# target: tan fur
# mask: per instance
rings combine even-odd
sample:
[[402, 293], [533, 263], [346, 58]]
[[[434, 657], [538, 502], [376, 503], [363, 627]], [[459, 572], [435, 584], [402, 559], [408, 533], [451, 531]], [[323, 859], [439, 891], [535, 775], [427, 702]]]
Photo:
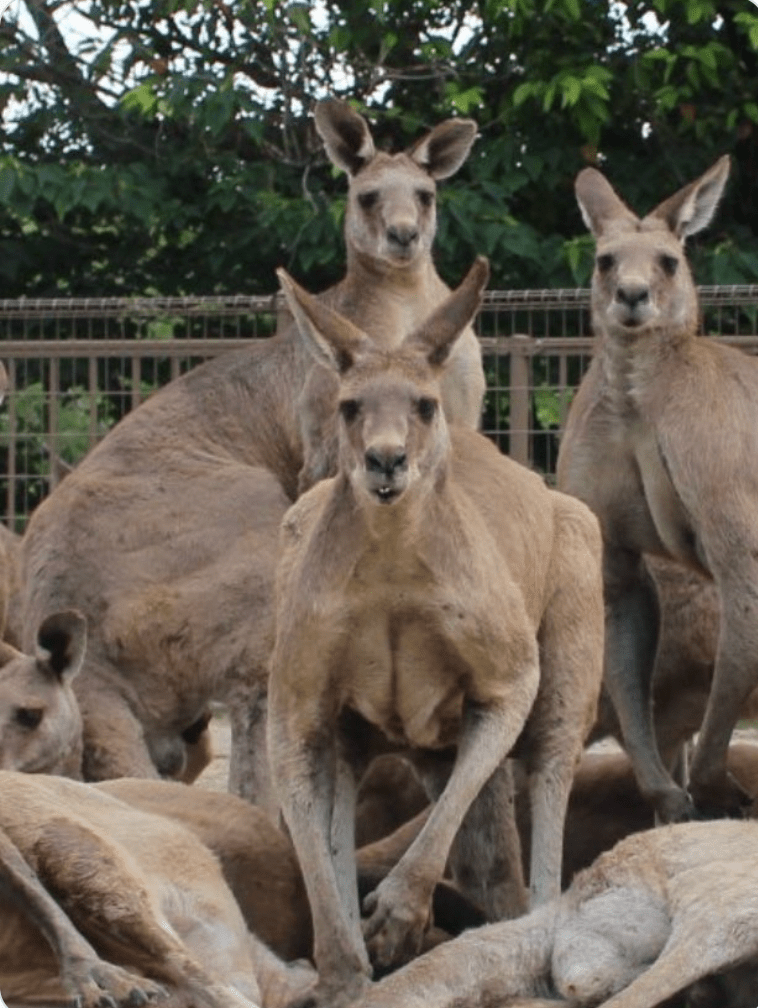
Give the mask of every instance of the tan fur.
[[706, 173], [640, 220], [623, 204], [599, 171], [587, 168], [577, 177], [577, 196], [586, 221], [597, 239], [597, 264], [593, 278], [592, 301], [597, 344], [593, 362], [572, 405], [558, 463], [559, 487], [582, 498], [599, 516], [604, 538], [604, 581], [608, 608], [605, 677], [642, 790], [664, 820], [680, 819], [693, 813], [691, 799], [672, 781], [656, 750], [649, 699], [658, 623], [656, 593], [642, 561], [644, 552], [668, 557], [714, 578], [721, 605], [721, 626], [713, 685], [691, 770], [690, 790], [697, 808], [713, 811], [736, 810], [743, 797], [736, 786], [726, 788], [725, 753], [739, 711], [758, 681], [758, 566], [753, 515], [758, 489], [752, 476], [758, 426], [758, 361], [697, 334], [698, 308], [695, 288], [682, 249], [682, 240], [708, 224], [725, 184], [730, 162], [724, 157]]
[[0, 777], [0, 872], [3, 878], [0, 935], [0, 986], [6, 999], [77, 997], [82, 1008], [99, 1005], [107, 995], [120, 1007], [167, 991], [169, 1004], [178, 1008], [241, 1008], [261, 1002], [247, 929], [214, 857], [189, 831], [165, 817], [142, 812], [82, 783], [52, 777], [1, 772]]
[[[285, 516], [277, 589], [277, 629], [270, 681], [269, 751], [284, 814], [303, 867], [314, 919], [316, 961], [321, 975], [315, 1003], [342, 1006], [359, 991], [370, 968], [359, 923], [353, 847], [354, 777], [378, 751], [405, 751], [417, 764], [438, 801], [408, 853], [363, 905], [371, 916], [364, 928], [375, 961], [386, 964], [415, 952], [428, 917], [431, 894], [448, 858], [468, 868], [464, 889], [493, 917], [521, 911], [524, 899], [506, 756], [517, 743], [530, 775], [534, 832], [531, 881], [532, 901], [541, 903], [559, 892], [562, 824], [573, 770], [595, 709], [601, 666], [602, 607], [597, 526], [589, 511], [572, 499], [547, 489], [540, 478], [502, 455], [481, 434], [447, 425], [439, 407], [440, 378], [449, 351], [475, 312], [488, 272], [480, 260], [455, 294], [394, 350], [378, 351], [367, 336], [280, 275], [291, 309], [322, 360], [340, 372], [340, 473], [307, 492]], [[482, 902], [467, 884], [481, 884]]]
[[[93, 787], [137, 809], [168, 817], [190, 830], [219, 860], [225, 880], [235, 897], [247, 926], [275, 955], [286, 961], [311, 957], [313, 936], [310, 911], [301, 871], [291, 843], [262, 809], [232, 795], [190, 788], [174, 782], [137, 779], [120, 779], [99, 783]], [[362, 847], [355, 856], [360, 889], [372, 888], [391, 870], [413, 841], [423, 823], [422, 819], [412, 821], [381, 840]], [[446, 920], [444, 916], [445, 901], [456, 898], [450, 887], [442, 887], [437, 894], [441, 923], [447, 923], [456, 934], [477, 914], [461, 899], [456, 900]]]
[[[233, 795], [204, 791], [175, 782], [127, 779], [75, 786], [57, 778], [0, 772], [0, 986], [6, 998], [78, 996], [84, 1008], [110, 995], [118, 1005], [143, 1003], [136, 999], [168, 991], [171, 1008], [247, 1004], [230, 987], [269, 1008], [278, 1008], [314, 981], [314, 970], [306, 965], [287, 967], [282, 960], [311, 955], [312, 932], [306, 892], [292, 845], [260, 809]], [[420, 826], [414, 822], [394, 835], [357, 853], [359, 878], [377, 879], [385, 875], [410, 845]]]
[[86, 631], [84, 620], [76, 611], [51, 614], [39, 625], [32, 655], [23, 654], [6, 642], [0, 642], [0, 769], [37, 773], [54, 773], [76, 778], [80, 776], [82, 747], [82, 723], [72, 684], [80, 670], [85, 649]]
[[[270, 801], [263, 736], [267, 666], [271, 644], [273, 579], [279, 524], [288, 504], [297, 496], [298, 475], [304, 463], [299, 400], [314, 360], [291, 324], [264, 344], [222, 355], [169, 384], [131, 413], [76, 467], [33, 514], [22, 544], [24, 645], [28, 646], [40, 620], [51, 611], [74, 606], [87, 616], [91, 645], [76, 687], [84, 722], [84, 777], [96, 780], [127, 775], [181, 774], [182, 737], [215, 698], [228, 703], [232, 721], [231, 789], [248, 798]], [[373, 251], [364, 241], [358, 254], [348, 234], [348, 276], [323, 296], [381, 342], [397, 314], [404, 318], [442, 300], [447, 290], [434, 272], [428, 248], [434, 232], [433, 209], [425, 208], [422, 248], [405, 260], [385, 247], [378, 231]], [[474, 136], [474, 123], [442, 122], [405, 155], [376, 154], [378, 166], [403, 162], [406, 172], [390, 171], [396, 201], [413, 203], [417, 186], [434, 187], [434, 179], [463, 161]], [[459, 371], [464, 388], [454, 392], [466, 403], [466, 417], [451, 405], [457, 419], [476, 425], [484, 386], [478, 345], [470, 340], [468, 364]], [[317, 115], [321, 130], [338, 113], [350, 119], [346, 106], [328, 102]], [[328, 425], [334, 407], [330, 399], [316, 410]], [[366, 158], [355, 179], [373, 175], [372, 158]]]
[[[332, 162], [347, 173], [349, 185], [345, 221], [348, 272], [343, 281], [329, 292], [325, 302], [358, 325], [380, 346], [391, 348], [407, 333], [422, 323], [450, 291], [435, 269], [431, 254], [436, 225], [435, 182], [455, 173], [467, 156], [476, 134], [476, 124], [467, 118], [446, 120], [406, 151], [392, 154], [376, 150], [367, 122], [346, 103], [330, 99], [315, 105], [315, 122]], [[329, 368], [314, 367], [299, 401], [305, 461], [298, 480], [301, 493], [320, 479], [334, 474], [336, 463], [336, 379]], [[472, 328], [468, 325], [457, 343], [442, 382], [442, 399], [447, 420], [478, 429], [486, 384], [478, 341]]]
[[356, 1008], [469, 1008], [485, 1004], [511, 1004], [511, 998], [539, 998], [552, 988], [573, 1005], [603, 1004], [606, 1008], [652, 1008], [698, 980], [758, 956], [758, 898], [750, 881], [758, 870], [758, 823], [721, 821], [667, 826], [629, 836], [578, 875], [564, 896], [520, 919], [473, 930], [418, 959], [371, 989], [356, 1004]]

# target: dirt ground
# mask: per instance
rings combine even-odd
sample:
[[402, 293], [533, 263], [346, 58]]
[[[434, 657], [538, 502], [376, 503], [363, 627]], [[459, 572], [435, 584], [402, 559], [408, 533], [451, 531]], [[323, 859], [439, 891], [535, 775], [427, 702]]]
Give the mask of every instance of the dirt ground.
[[214, 711], [214, 715], [210, 723], [210, 728], [214, 754], [211, 762], [195, 782], [195, 786], [199, 786], [210, 790], [223, 792], [228, 790], [229, 759], [231, 740], [231, 732], [228, 716], [220, 705]]

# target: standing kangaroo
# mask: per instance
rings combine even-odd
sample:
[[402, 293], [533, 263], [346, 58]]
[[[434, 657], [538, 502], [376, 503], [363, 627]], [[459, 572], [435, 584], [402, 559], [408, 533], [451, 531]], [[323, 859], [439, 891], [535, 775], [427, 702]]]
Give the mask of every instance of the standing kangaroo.
[[[558, 460], [558, 486], [585, 501], [599, 517], [604, 539], [604, 578], [607, 607], [605, 678], [642, 791], [664, 821], [676, 821], [700, 813], [736, 812], [744, 797], [736, 782], [727, 787], [725, 755], [740, 708], [758, 682], [758, 480], [753, 474], [758, 463], [758, 360], [699, 335], [696, 291], [681, 244], [709, 223], [726, 183], [730, 160], [726, 157], [640, 220], [620, 199], [597, 169], [583, 169], [576, 181], [576, 194], [584, 219], [598, 242], [592, 285], [592, 314], [596, 337], [595, 356], [572, 405]], [[722, 617], [713, 680], [702, 729], [691, 765], [690, 797], [671, 779], [656, 750], [650, 706], [650, 683], [658, 638], [659, 608], [654, 585], [643, 562], [644, 552], [671, 558], [713, 578], [718, 591]]]
[[[264, 343], [222, 355], [170, 383], [121, 421], [34, 512], [22, 544], [24, 643], [30, 647], [39, 622], [50, 612], [75, 607], [88, 618], [89, 648], [75, 687], [84, 722], [84, 777], [90, 781], [122, 776], [157, 776], [169, 756], [172, 771], [185, 736], [203, 716], [211, 699], [227, 701], [233, 725], [230, 788], [253, 801], [270, 799], [264, 755], [265, 695], [272, 634], [272, 599], [279, 524], [296, 491], [308, 450], [301, 435], [301, 415], [328, 428], [335, 407], [328, 390], [307, 381], [315, 361], [292, 324]], [[432, 266], [435, 179], [450, 176], [466, 158], [477, 128], [470, 120], [445, 120], [405, 152], [391, 155], [375, 151], [366, 121], [339, 101], [318, 104], [315, 118], [333, 156], [351, 171], [347, 222], [348, 276], [322, 296], [360, 324], [380, 346], [396, 338], [398, 319], [409, 328], [426, 316], [448, 293]], [[454, 421], [477, 426], [484, 385], [478, 342], [469, 329], [442, 397]], [[309, 456], [310, 480], [325, 474], [330, 452], [324, 447], [326, 461]]]
[[490, 919], [525, 910], [518, 843], [505, 765], [513, 748], [528, 770], [533, 827], [530, 878], [532, 902], [542, 903], [558, 895], [564, 817], [574, 769], [594, 714], [602, 671], [602, 596], [599, 529], [591, 512], [575, 499], [548, 489], [539, 477], [501, 454], [482, 434], [446, 423], [439, 401], [445, 368], [458, 339], [478, 308], [489, 269], [480, 259], [455, 293], [389, 351], [280, 274], [281, 283], [301, 330], [339, 380], [339, 468], [337, 477], [319, 482], [290, 509], [283, 523], [283, 547], [277, 578], [277, 628], [270, 677], [269, 755], [281, 806], [301, 863], [312, 910], [319, 983], [307, 1003], [340, 1008], [361, 992], [370, 969], [360, 924], [354, 851], [355, 781], [374, 754], [389, 750], [409, 753], [437, 801], [417, 838], [392, 872], [364, 902], [369, 950], [382, 966], [416, 953], [429, 916], [431, 894], [451, 855], [470, 893], [477, 885]]

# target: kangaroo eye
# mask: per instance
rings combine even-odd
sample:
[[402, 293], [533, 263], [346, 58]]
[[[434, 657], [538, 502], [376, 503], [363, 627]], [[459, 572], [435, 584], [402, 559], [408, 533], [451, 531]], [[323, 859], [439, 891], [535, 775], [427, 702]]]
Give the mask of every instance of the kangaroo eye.
[[39, 708], [17, 708], [15, 712], [15, 720], [21, 726], [28, 729], [36, 729], [40, 724], [43, 717], [43, 709]]
[[659, 259], [662, 270], [669, 276], [673, 276], [677, 270], [678, 264], [678, 260], [676, 257], [666, 254], [662, 254]]
[[342, 416], [346, 423], [350, 423], [356, 419], [360, 411], [360, 405], [358, 401], [353, 399], [347, 399], [349, 400], [344, 400], [339, 403], [339, 409]]
[[422, 206], [426, 208], [430, 207], [434, 200], [434, 194], [431, 190], [421, 189], [417, 191], [417, 197]]
[[368, 210], [375, 206], [379, 198], [379, 194], [378, 191], [373, 190], [358, 194], [357, 199], [359, 204], [364, 210]]
[[419, 418], [426, 423], [430, 423], [436, 414], [437, 406], [436, 400], [428, 397], [421, 397], [417, 403], [417, 410]]
[[606, 253], [607, 254], [602, 254], [597, 257], [596, 262], [598, 270], [602, 273], [606, 273], [614, 266], [615, 260], [613, 255]]

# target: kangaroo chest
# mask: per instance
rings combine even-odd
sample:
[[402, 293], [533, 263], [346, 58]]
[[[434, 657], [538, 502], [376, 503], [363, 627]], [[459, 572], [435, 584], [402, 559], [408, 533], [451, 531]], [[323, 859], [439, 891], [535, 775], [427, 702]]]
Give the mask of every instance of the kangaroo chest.
[[454, 633], [448, 630], [447, 622], [464, 622], [471, 619], [470, 615], [456, 612], [454, 605], [418, 598], [407, 592], [392, 592], [391, 587], [373, 604], [358, 607], [351, 613], [349, 634], [335, 665], [336, 674], [340, 677], [343, 702], [381, 730], [392, 744], [417, 748], [443, 748], [455, 743], [459, 732], [467, 680], [472, 671], [462, 657]]

